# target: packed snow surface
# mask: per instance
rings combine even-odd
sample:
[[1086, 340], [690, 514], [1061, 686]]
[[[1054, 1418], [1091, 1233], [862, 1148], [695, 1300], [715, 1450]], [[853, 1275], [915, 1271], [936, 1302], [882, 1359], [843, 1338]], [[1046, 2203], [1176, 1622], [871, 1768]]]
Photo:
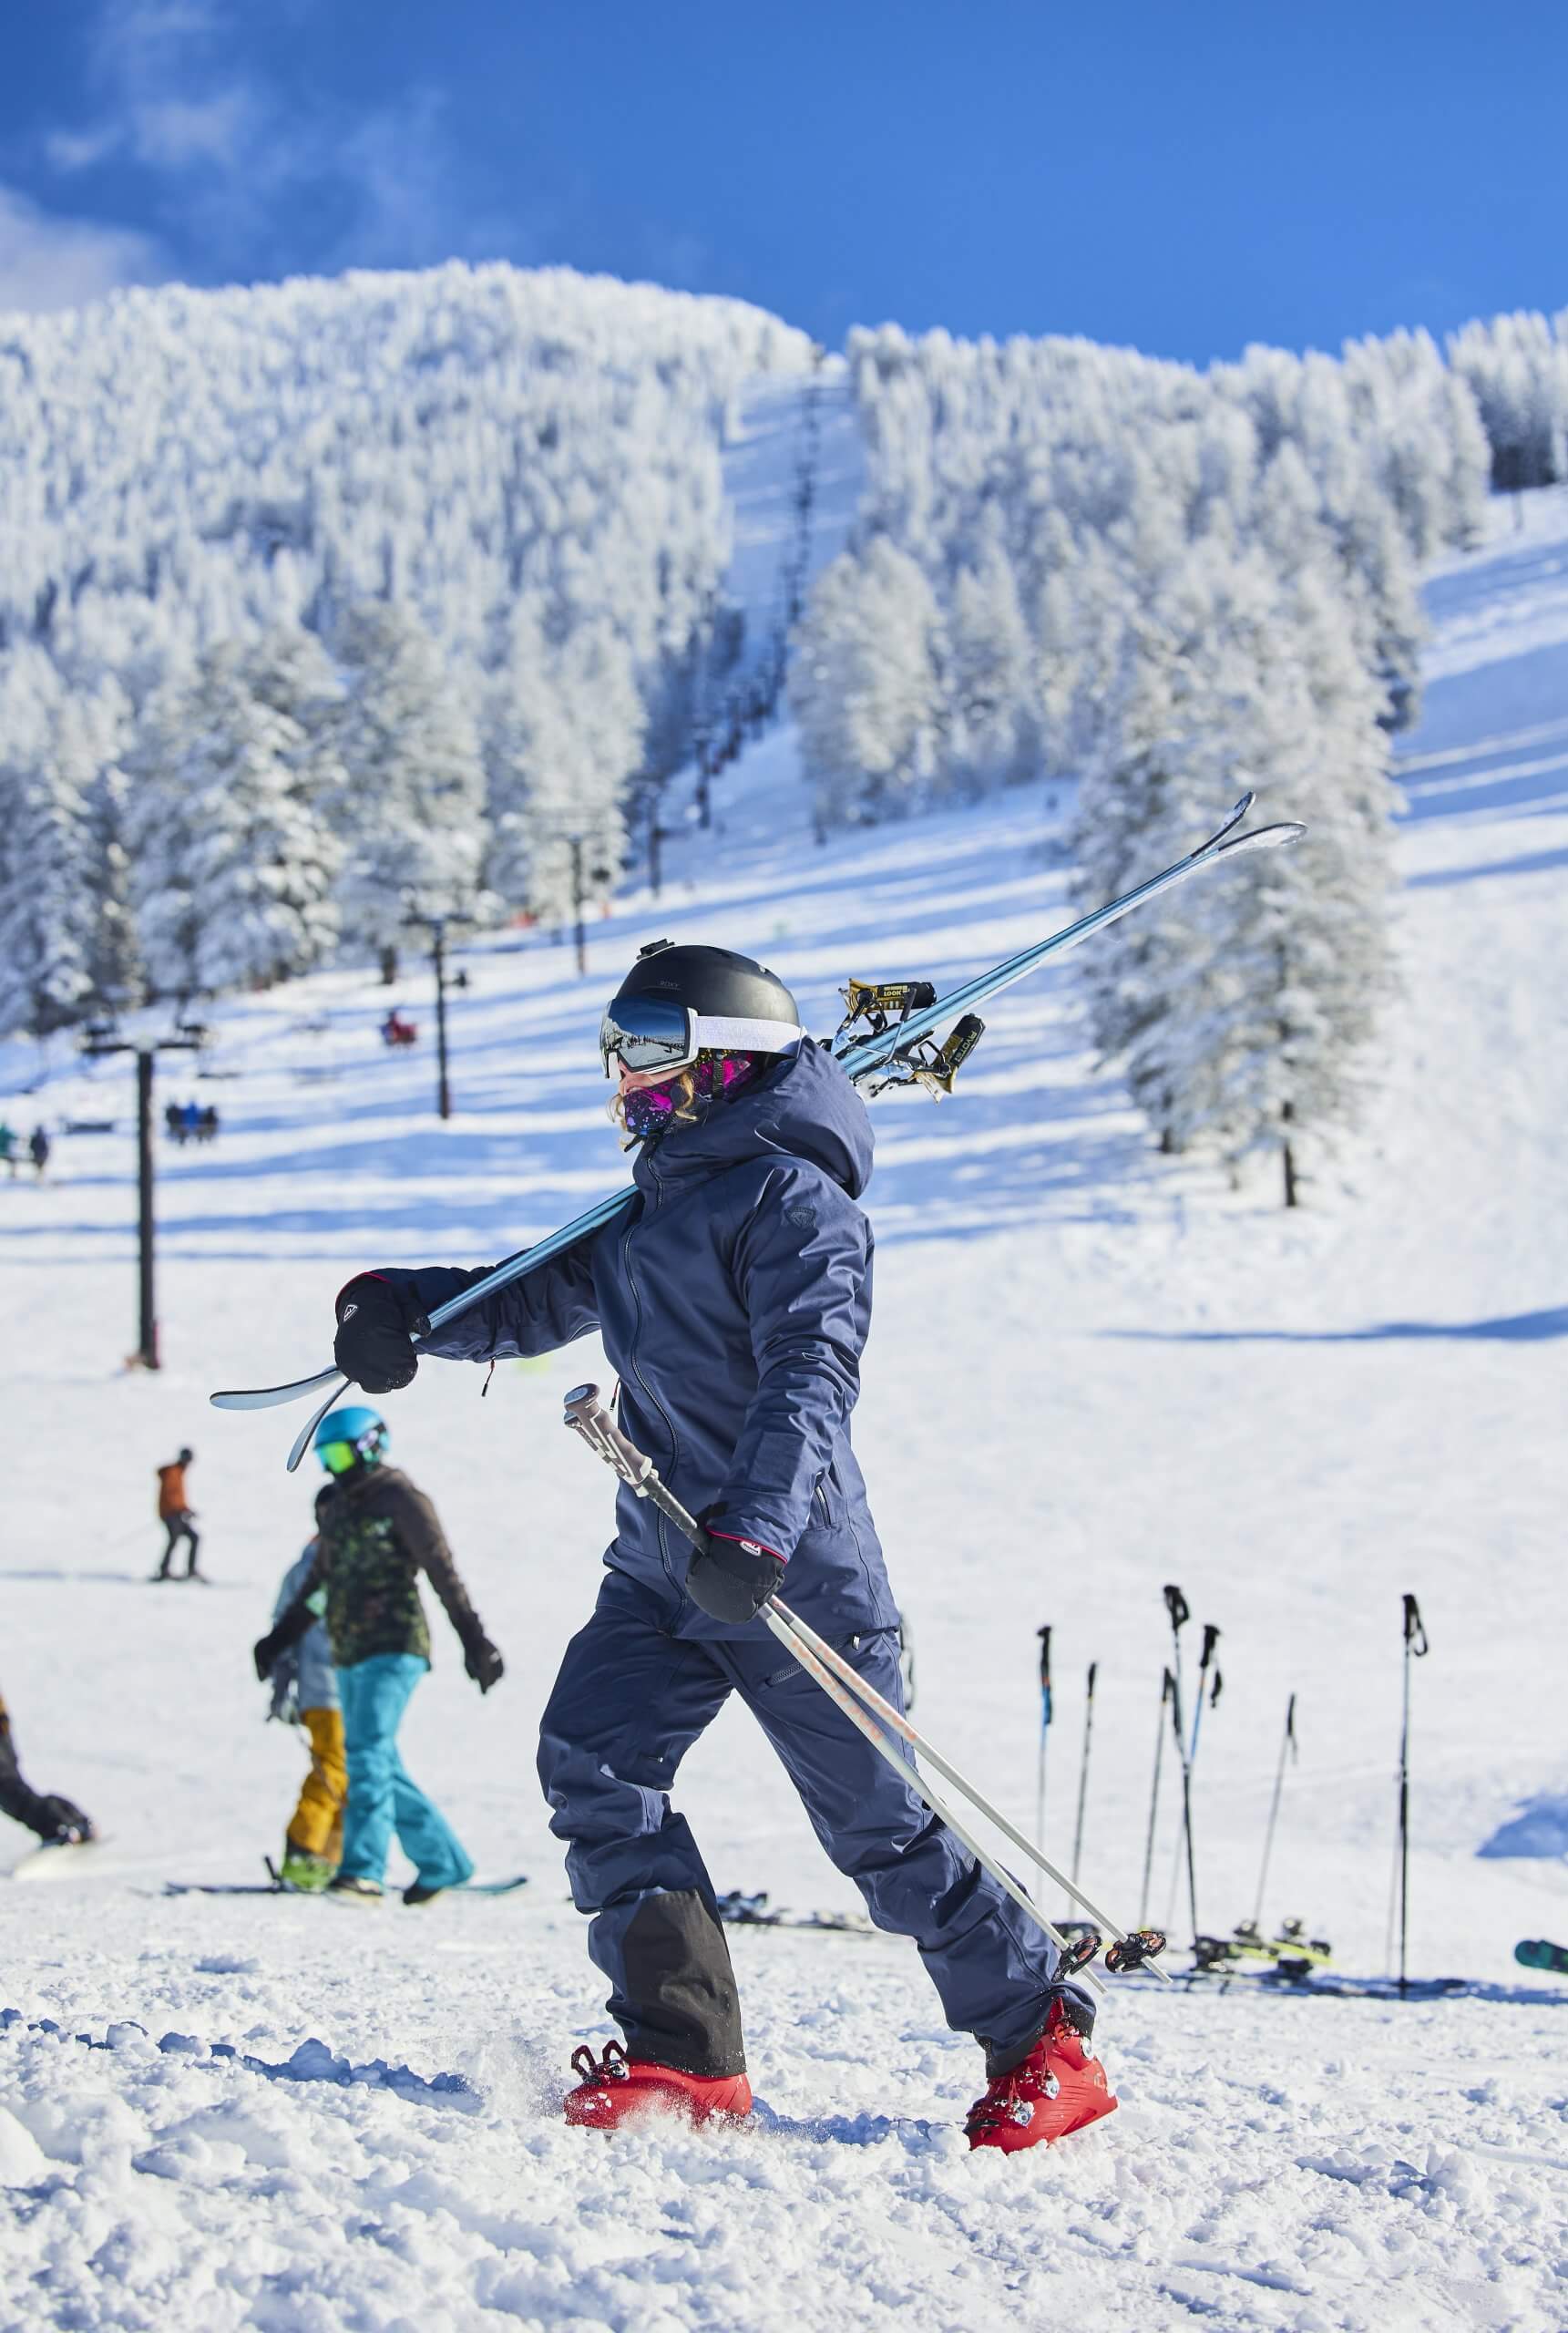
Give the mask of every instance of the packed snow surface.
[[[1067, 919], [1062, 798], [1023, 788], [979, 811], [812, 843], [788, 732], [774, 733], [717, 792], [723, 827], [669, 846], [665, 898], [630, 893], [589, 936], [589, 977], [537, 934], [474, 947], [453, 1010], [455, 1118], [435, 1122], [427, 973], [413, 965], [395, 996], [423, 1027], [411, 1056], [378, 1045], [387, 992], [346, 972], [222, 1009], [204, 1082], [165, 1055], [159, 1100], [193, 1092], [223, 1113], [216, 1148], [159, 1152], [161, 1374], [124, 1371], [135, 1328], [130, 1067], [11, 1047], [0, 1066], [10, 1123], [114, 1122], [61, 1140], [49, 1182], [0, 1184], [9, 1454], [1, 1674], [30, 1775], [87, 1804], [111, 1843], [56, 1886], [0, 1887], [0, 2327], [226, 2328], [1490, 2328], [1553, 2333], [1568, 2322], [1568, 1987], [1513, 1967], [1515, 1938], [1568, 1930], [1562, 1374], [1568, 1278], [1561, 1157], [1568, 1091], [1568, 498], [1546, 493], [1434, 578], [1428, 709], [1402, 759], [1401, 1001], [1387, 1021], [1368, 1125], [1287, 1217], [1274, 1188], [1162, 1160], [1085, 1043], [1069, 965], [1000, 1000], [953, 1103], [877, 1103], [877, 1310], [856, 1436], [917, 1649], [919, 1722], [1026, 1825], [1034, 1814], [1037, 1627], [1055, 1627], [1048, 1833], [1070, 1845], [1087, 1663], [1100, 1663], [1083, 1872], [1124, 1922], [1137, 1913], [1170, 1579], [1220, 1629], [1224, 1694], [1205, 1717], [1194, 1809], [1202, 1925], [1222, 1930], [1250, 1913], [1286, 1695], [1300, 1699], [1265, 1923], [1298, 1912], [1355, 1975], [1385, 1970], [1404, 1591], [1419, 1594], [1433, 1649], [1415, 1670], [1411, 1970], [1472, 1979], [1465, 1996], [1405, 2003], [1112, 1987], [1100, 2036], [1122, 2111], [1082, 2139], [1011, 2160], [968, 2154], [958, 2128], [980, 2067], [896, 1939], [780, 1930], [736, 1934], [760, 2114], [745, 2131], [601, 2138], [560, 2124], [570, 2050], [610, 2032], [532, 1774], [532, 1730], [562, 1646], [592, 1602], [612, 1485], [559, 1425], [561, 1392], [605, 1365], [590, 1344], [495, 1374], [431, 1364], [390, 1408], [395, 1455], [436, 1498], [508, 1676], [482, 1703], [443, 1627], [404, 1745], [487, 1872], [531, 1875], [520, 1894], [362, 1912], [259, 1896], [162, 1897], [165, 1880], [249, 1880], [277, 1850], [302, 1763], [295, 1736], [265, 1724], [248, 1650], [308, 1526], [311, 1484], [281, 1463], [302, 1411], [220, 1417], [205, 1393], [320, 1368], [342, 1280], [379, 1259], [491, 1260], [617, 1185], [592, 1042], [602, 994], [637, 944], [661, 932], [754, 948], [827, 1030], [844, 976], [922, 972], [947, 985]], [[678, 1784], [717, 1882], [801, 1906], [852, 1904], [743, 1712], [723, 1716]], [[212, 1587], [154, 1588], [153, 1468], [186, 1440]], [[1174, 1804], [1167, 1764], [1151, 1913], [1173, 1903]]]

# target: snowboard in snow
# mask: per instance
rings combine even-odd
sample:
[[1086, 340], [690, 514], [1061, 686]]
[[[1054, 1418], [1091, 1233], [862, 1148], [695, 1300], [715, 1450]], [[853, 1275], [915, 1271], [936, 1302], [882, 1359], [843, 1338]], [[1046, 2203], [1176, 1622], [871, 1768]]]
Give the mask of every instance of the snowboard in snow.
[[15, 1881], [46, 1881], [80, 1875], [90, 1869], [94, 1861], [108, 1842], [101, 1836], [77, 1843], [41, 1845], [13, 1865], [7, 1876]]
[[1568, 1948], [1544, 1939], [1530, 1939], [1519, 1942], [1514, 1948], [1514, 1959], [1522, 1966], [1568, 1976]]

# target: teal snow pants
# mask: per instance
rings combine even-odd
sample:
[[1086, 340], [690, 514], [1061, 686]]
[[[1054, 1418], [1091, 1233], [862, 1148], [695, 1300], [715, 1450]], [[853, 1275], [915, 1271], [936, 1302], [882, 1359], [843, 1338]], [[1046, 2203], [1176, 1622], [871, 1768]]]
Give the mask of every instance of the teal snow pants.
[[427, 1661], [414, 1653], [375, 1655], [337, 1671], [343, 1711], [349, 1789], [343, 1832], [342, 1876], [382, 1881], [394, 1830], [423, 1884], [433, 1888], [458, 1886], [472, 1876], [474, 1865], [441, 1813], [406, 1773], [396, 1749], [396, 1733], [412, 1692], [427, 1670]]

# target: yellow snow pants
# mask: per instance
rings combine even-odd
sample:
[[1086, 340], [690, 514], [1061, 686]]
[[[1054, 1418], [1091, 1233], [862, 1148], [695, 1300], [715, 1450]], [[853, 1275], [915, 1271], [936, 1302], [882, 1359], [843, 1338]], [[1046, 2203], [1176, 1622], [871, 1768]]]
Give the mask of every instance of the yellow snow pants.
[[291, 1844], [304, 1852], [338, 1861], [341, 1856], [343, 1812], [347, 1794], [347, 1773], [342, 1711], [336, 1708], [313, 1708], [302, 1710], [300, 1717], [311, 1742], [312, 1763], [286, 1832]]

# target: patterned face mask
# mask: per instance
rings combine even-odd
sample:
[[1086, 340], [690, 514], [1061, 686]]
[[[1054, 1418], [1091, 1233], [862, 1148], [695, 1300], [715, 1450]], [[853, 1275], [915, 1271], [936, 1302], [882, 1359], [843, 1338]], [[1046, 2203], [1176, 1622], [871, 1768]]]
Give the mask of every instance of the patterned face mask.
[[761, 1064], [754, 1053], [702, 1053], [692, 1066], [673, 1073], [669, 1079], [610, 1097], [608, 1113], [621, 1134], [623, 1149], [665, 1135], [703, 1118], [715, 1102], [727, 1099], [753, 1078]]

